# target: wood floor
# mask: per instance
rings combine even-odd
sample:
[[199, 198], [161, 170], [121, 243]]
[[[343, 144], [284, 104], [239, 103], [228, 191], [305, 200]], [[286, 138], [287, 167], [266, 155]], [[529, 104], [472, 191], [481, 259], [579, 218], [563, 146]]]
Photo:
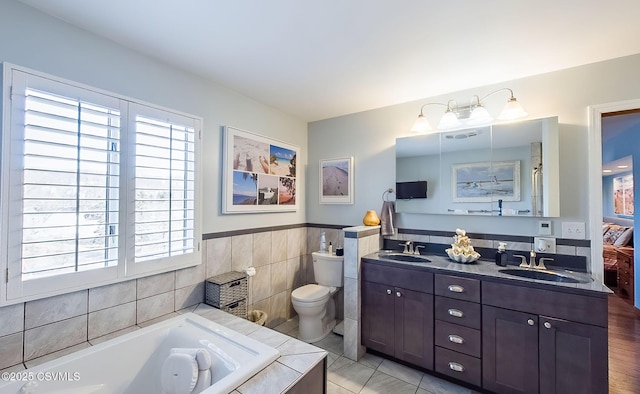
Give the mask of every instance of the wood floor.
[[608, 331], [609, 337], [609, 393], [621, 394], [640, 393], [640, 316], [628, 302], [615, 295], [609, 295], [609, 316], [608, 320], [609, 326]]

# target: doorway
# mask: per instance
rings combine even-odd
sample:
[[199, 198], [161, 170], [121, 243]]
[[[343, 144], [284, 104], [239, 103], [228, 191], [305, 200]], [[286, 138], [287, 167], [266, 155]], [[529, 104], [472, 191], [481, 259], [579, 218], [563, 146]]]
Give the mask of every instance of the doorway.
[[[640, 118], [640, 99], [621, 102], [597, 105], [589, 107], [590, 120], [589, 127], [589, 180], [590, 204], [591, 208], [589, 212], [591, 241], [591, 266], [592, 274], [604, 282], [603, 247], [603, 237], [595, 235], [603, 233], [603, 176], [603, 118], [615, 119], [616, 115], [621, 116], [628, 115]], [[631, 303], [637, 307], [640, 303], [640, 292], [636, 291]], [[637, 265], [640, 247], [634, 249], [633, 255], [635, 264]], [[640, 270], [636, 269], [633, 279], [635, 289], [638, 285], [636, 278], [640, 276]], [[633, 232], [633, 244], [640, 244], [640, 238]], [[636, 168], [640, 169], [640, 161], [636, 160]], [[635, 154], [640, 160], [640, 151]], [[605, 124], [610, 124], [608, 119]]]
[[[637, 364], [637, 354], [640, 354], [640, 310], [624, 301], [616, 295], [609, 295], [609, 323], [608, 332], [609, 354], [609, 393], [623, 393], [640, 392], [640, 369]], [[589, 163], [589, 189], [590, 197], [589, 228], [591, 236], [591, 266], [592, 272], [596, 278], [602, 278], [603, 268], [603, 236], [597, 236], [602, 233], [603, 205], [603, 168], [608, 160], [603, 157], [603, 117], [611, 116], [622, 111], [638, 111], [640, 107], [640, 99], [594, 106], [589, 107], [589, 139], [588, 143]], [[638, 250], [640, 250], [640, 237], [636, 237], [634, 232], [634, 245], [638, 245], [634, 250], [634, 261], [638, 262]], [[636, 291], [631, 304], [639, 305], [639, 295], [640, 291]], [[640, 169], [640, 155], [635, 160], [635, 167]], [[640, 186], [640, 175], [635, 183]], [[636, 268], [635, 276], [640, 277]], [[640, 283], [633, 277], [635, 284]]]
[[633, 235], [635, 227], [634, 214], [635, 210], [634, 173], [634, 157], [640, 158], [640, 119], [640, 109], [604, 113], [602, 117], [602, 191], [603, 211], [602, 215], [604, 275], [605, 284], [632, 305], [634, 302], [635, 263]]

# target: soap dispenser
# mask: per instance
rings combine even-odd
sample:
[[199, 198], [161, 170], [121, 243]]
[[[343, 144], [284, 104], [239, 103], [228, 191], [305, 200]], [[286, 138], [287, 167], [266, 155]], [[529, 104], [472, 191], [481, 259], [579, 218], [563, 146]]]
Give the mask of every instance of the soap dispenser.
[[506, 249], [506, 243], [504, 242], [499, 242], [498, 251], [496, 252], [495, 259], [496, 264], [500, 266], [507, 266], [508, 254], [507, 256]]

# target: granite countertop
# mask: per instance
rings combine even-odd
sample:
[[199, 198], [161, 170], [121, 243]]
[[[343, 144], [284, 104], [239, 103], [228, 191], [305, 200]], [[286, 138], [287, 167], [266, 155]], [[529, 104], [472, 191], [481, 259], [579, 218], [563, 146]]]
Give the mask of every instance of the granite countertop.
[[232, 393], [252, 394], [277, 393], [283, 393], [304, 376], [315, 366], [323, 360], [328, 354], [325, 350], [286, 335], [279, 332], [256, 324], [205, 304], [199, 304], [193, 312], [237, 332], [252, 338], [277, 349], [280, 353], [279, 358], [238, 387]]
[[363, 259], [372, 260], [384, 265], [393, 266], [400, 266], [423, 269], [431, 272], [444, 274], [449, 273], [462, 274], [466, 276], [477, 277], [483, 280], [494, 280], [506, 283], [548, 288], [551, 290], [575, 293], [600, 293], [609, 294], [613, 292], [602, 284], [592, 279], [590, 275], [586, 273], [551, 268], [549, 271], [578, 279], [587, 283], [577, 283], [555, 282], [519, 277], [499, 272], [506, 268], [518, 268], [517, 264], [506, 267], [498, 266], [492, 261], [481, 259], [473, 263], [468, 264], [458, 263], [451, 260], [446, 256], [441, 256], [433, 254], [425, 254], [421, 256], [432, 261], [427, 263], [417, 262], [407, 262], [385, 259], [384, 253], [390, 251], [379, 251], [362, 257]]

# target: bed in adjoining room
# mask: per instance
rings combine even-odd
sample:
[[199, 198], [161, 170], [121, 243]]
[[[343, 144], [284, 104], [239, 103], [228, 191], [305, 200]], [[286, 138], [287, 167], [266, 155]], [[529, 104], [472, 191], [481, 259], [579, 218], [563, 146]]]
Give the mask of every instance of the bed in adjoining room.
[[[605, 280], [606, 286], [623, 288], [629, 296], [631, 292], [629, 286], [633, 287], [633, 256], [634, 252], [633, 239], [634, 223], [633, 219], [629, 219], [617, 217], [603, 217], [603, 253]], [[626, 267], [630, 262], [630, 267]], [[630, 273], [626, 269], [631, 269]]]

